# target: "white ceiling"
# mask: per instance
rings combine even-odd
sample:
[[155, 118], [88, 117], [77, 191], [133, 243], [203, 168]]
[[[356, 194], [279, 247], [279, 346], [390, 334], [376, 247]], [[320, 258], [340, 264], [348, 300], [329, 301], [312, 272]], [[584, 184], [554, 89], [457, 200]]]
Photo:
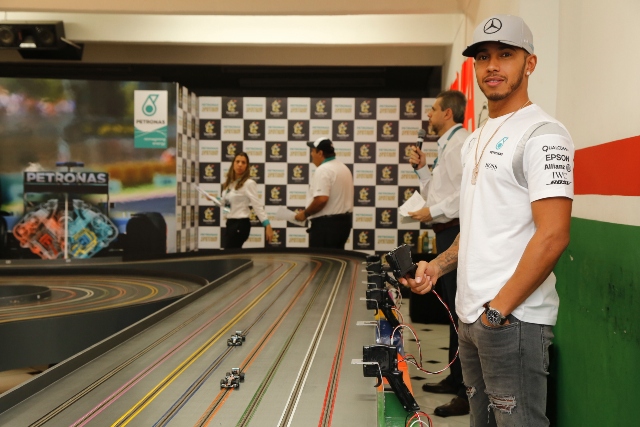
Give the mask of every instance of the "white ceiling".
[[469, 4], [471, 0], [310, 0], [172, 0], [116, 0], [102, 1], [80, 0], [3, 0], [0, 9], [8, 11], [55, 12], [102, 13], [186, 15], [339, 15], [370, 14], [439, 14], [462, 13]]
[[[350, 65], [444, 65], [447, 50], [464, 26], [465, 13], [478, 0], [223, 0], [113, 0], [103, 1], [81, 0], [2, 0], [0, 4], [0, 20], [21, 21], [64, 21], [66, 38], [85, 45], [84, 62], [172, 63], [231, 64]], [[0, 61], [22, 61], [16, 51], [0, 51]], [[268, 58], [256, 53], [257, 48], [270, 48]], [[316, 56], [313, 50], [321, 47], [324, 53]]]

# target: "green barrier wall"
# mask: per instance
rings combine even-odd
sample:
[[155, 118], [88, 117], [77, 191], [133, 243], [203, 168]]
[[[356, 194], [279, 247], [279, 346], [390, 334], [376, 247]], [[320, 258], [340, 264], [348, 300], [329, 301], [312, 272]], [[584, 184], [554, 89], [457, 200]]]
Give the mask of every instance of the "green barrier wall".
[[570, 245], [561, 258], [555, 270], [558, 280], [557, 287], [561, 301], [558, 321], [554, 330], [556, 337], [552, 352], [552, 377], [550, 383], [550, 417], [554, 425], [563, 427], [604, 426], [627, 426], [638, 425], [640, 405], [636, 408], [640, 378], [640, 227], [627, 226], [573, 218]]

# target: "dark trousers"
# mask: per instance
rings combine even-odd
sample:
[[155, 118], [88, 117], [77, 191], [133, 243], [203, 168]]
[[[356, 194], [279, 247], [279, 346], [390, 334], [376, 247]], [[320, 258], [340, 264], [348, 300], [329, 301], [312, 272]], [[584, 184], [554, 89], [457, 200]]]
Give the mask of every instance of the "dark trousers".
[[249, 218], [243, 218], [239, 219], [229, 219], [226, 221], [225, 238], [225, 249], [234, 249], [241, 248], [244, 243], [248, 238], [250, 233], [251, 225]]
[[[438, 281], [439, 287], [442, 291], [442, 298], [449, 307], [455, 324], [458, 325], [458, 317], [455, 310], [455, 300], [457, 288], [457, 270], [454, 270], [441, 277]], [[436, 234], [436, 246], [439, 253], [443, 252], [451, 246], [460, 231], [460, 226], [458, 225], [443, 230]], [[466, 389], [463, 383], [462, 370], [459, 356], [450, 368], [450, 374], [446, 380], [458, 388], [457, 396], [467, 399]], [[452, 324], [450, 324], [449, 357], [449, 361], [454, 357], [458, 348], [458, 336]]]
[[325, 248], [344, 249], [345, 244], [349, 237], [352, 226], [352, 213], [333, 215], [322, 216], [311, 220], [311, 226], [308, 230], [309, 234], [309, 248]]

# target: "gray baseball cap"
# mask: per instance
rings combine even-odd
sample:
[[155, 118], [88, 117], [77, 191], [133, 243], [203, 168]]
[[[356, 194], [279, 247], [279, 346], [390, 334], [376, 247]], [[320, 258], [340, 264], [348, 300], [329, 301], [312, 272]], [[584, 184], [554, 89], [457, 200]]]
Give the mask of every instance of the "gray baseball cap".
[[478, 25], [473, 34], [473, 42], [463, 51], [462, 56], [475, 57], [478, 48], [481, 43], [488, 42], [498, 42], [522, 48], [530, 54], [534, 53], [533, 39], [532, 32], [522, 18], [511, 15], [495, 15], [488, 18]]

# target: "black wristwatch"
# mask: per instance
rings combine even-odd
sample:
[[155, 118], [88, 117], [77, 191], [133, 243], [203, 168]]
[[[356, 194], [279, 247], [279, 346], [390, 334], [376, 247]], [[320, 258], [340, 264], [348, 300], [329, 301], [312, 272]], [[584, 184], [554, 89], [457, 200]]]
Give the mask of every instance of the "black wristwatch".
[[487, 320], [491, 325], [496, 326], [501, 326], [506, 322], [507, 318], [500, 313], [497, 309], [491, 307], [488, 302], [484, 304]]

